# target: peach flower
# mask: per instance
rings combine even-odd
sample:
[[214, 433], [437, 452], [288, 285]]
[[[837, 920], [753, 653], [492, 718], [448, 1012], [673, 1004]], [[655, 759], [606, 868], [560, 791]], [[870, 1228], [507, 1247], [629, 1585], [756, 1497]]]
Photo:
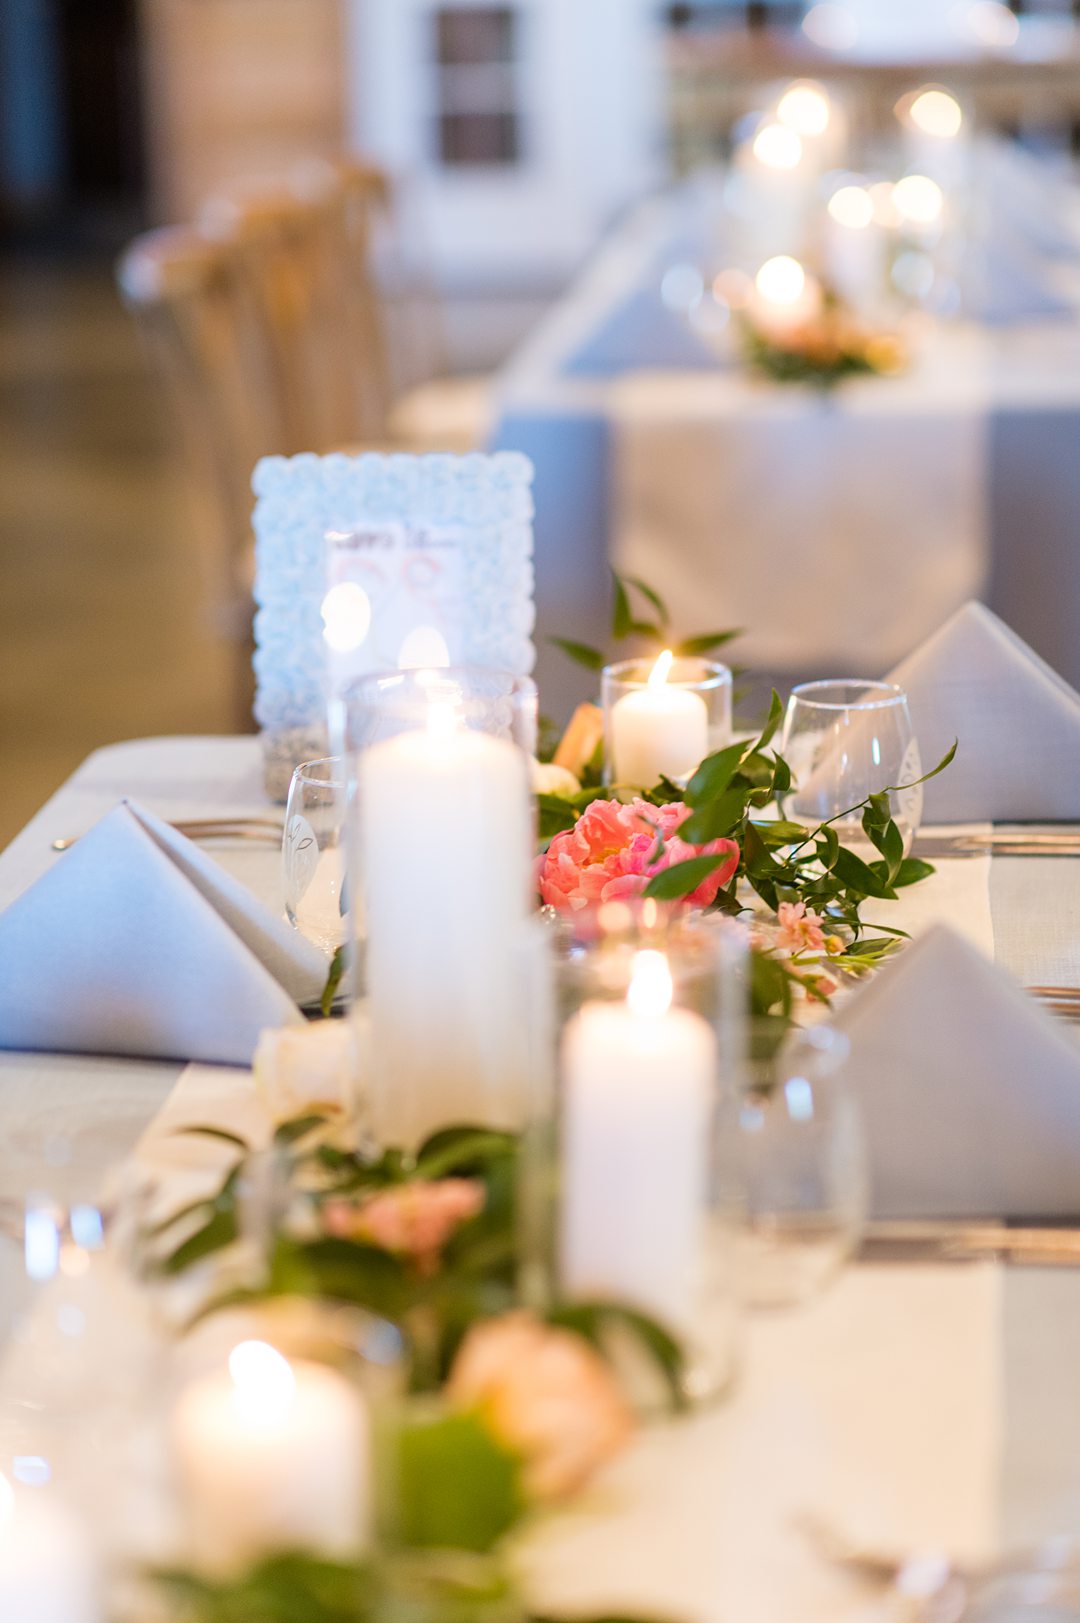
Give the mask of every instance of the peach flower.
[[805, 951], [821, 952], [826, 950], [826, 938], [821, 915], [806, 906], [805, 901], [794, 903], [784, 902], [779, 905], [777, 912], [779, 926], [778, 943], [794, 952]]
[[459, 1227], [482, 1210], [485, 1197], [482, 1185], [474, 1180], [448, 1178], [432, 1182], [416, 1181], [389, 1188], [356, 1205], [345, 1202], [328, 1202], [322, 1215], [327, 1229], [335, 1237], [366, 1241], [392, 1252], [410, 1257], [422, 1273], [434, 1273], [442, 1250]]
[[551, 1500], [569, 1496], [626, 1443], [633, 1429], [633, 1418], [605, 1361], [581, 1337], [566, 1329], [547, 1326], [527, 1312], [517, 1312], [473, 1326], [459, 1349], [447, 1386], [448, 1399], [458, 1407], [478, 1410], [499, 1440], [524, 1460], [526, 1492], [535, 1499]]
[[[698, 854], [726, 854], [726, 859], [686, 899], [692, 906], [707, 907], [738, 869], [739, 847], [732, 839], [717, 839], [703, 846], [693, 846], [679, 839], [676, 831], [690, 815], [690, 808], [679, 802], [657, 807], [639, 798], [628, 804], [601, 799], [592, 802], [572, 829], [556, 834], [540, 863], [538, 881], [542, 902], [561, 910], [580, 910], [591, 904], [640, 896], [653, 875]], [[666, 848], [659, 860], [652, 859], [658, 837], [663, 839]]]

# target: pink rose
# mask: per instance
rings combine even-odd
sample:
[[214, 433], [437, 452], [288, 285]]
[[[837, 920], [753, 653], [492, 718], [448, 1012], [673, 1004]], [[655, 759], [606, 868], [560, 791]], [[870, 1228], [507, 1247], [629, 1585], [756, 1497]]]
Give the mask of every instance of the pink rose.
[[784, 902], [779, 905], [777, 912], [779, 927], [777, 939], [779, 944], [794, 952], [805, 951], [821, 952], [827, 949], [822, 917], [812, 909], [807, 908], [805, 901], [794, 903]]
[[464, 1340], [451, 1370], [447, 1393], [453, 1405], [478, 1411], [497, 1438], [525, 1462], [525, 1488], [532, 1498], [547, 1500], [565, 1497], [580, 1487], [594, 1471], [622, 1448], [633, 1430], [633, 1419], [607, 1364], [581, 1337], [565, 1329], [547, 1326], [526, 1312], [517, 1312], [473, 1326]]
[[[602, 798], [590, 803], [573, 828], [556, 834], [540, 863], [538, 881], [542, 902], [561, 910], [580, 910], [591, 904], [641, 896], [653, 875], [697, 855], [726, 854], [726, 859], [685, 899], [691, 906], [707, 907], [735, 873], [739, 859], [739, 845], [731, 839], [717, 839], [702, 846], [687, 845], [676, 832], [691, 814], [687, 805], [677, 802], [658, 807], [638, 798], [626, 805]], [[664, 841], [664, 852], [657, 861], [652, 858], [659, 837]]]
[[327, 1203], [323, 1213], [325, 1227], [335, 1237], [366, 1241], [392, 1252], [410, 1257], [422, 1273], [434, 1273], [440, 1254], [455, 1231], [482, 1210], [485, 1196], [482, 1185], [473, 1180], [449, 1178], [433, 1182], [416, 1181], [389, 1188], [356, 1205], [344, 1201]]

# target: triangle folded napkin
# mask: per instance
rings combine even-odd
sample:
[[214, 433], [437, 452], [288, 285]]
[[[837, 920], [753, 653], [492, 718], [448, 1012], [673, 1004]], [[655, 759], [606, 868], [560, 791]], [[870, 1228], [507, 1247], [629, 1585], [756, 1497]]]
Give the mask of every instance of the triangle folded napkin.
[[958, 754], [948, 769], [926, 785], [923, 819], [926, 823], [1080, 821], [1080, 695], [989, 609], [974, 600], [966, 604], [889, 674], [888, 679], [905, 689], [924, 767], [930, 768], [958, 738]]
[[263, 907], [241, 884], [176, 831], [136, 803], [125, 801], [105, 816], [0, 916], [0, 1048], [105, 1054], [248, 1065], [262, 1028], [301, 1022], [300, 1006], [318, 999], [328, 970], [321, 952]]
[[1080, 1051], [1064, 1026], [1046, 1016], [1009, 976], [948, 926], [938, 924], [911, 945], [845, 1004], [836, 1021], [852, 1045], [847, 1070], [862, 1110], [870, 1154], [872, 1205], [876, 1216], [885, 1218], [1074, 1217], [1080, 1210]]

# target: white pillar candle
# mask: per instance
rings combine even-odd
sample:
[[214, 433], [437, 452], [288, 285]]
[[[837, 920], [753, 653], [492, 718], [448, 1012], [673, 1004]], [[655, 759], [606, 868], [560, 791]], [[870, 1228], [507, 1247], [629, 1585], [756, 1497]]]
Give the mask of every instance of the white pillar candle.
[[658, 659], [646, 685], [617, 699], [611, 710], [611, 777], [617, 783], [651, 789], [663, 775], [677, 782], [689, 778], [709, 752], [708, 708], [702, 696], [691, 688], [666, 681], [674, 657], [666, 650]]
[[173, 1443], [194, 1562], [207, 1573], [236, 1573], [274, 1550], [300, 1547], [343, 1556], [364, 1548], [370, 1537], [371, 1468], [368, 1417], [359, 1393], [335, 1370], [308, 1362], [291, 1363], [265, 1342], [247, 1341], [233, 1349], [227, 1369], [199, 1379], [182, 1394], [173, 1417]]
[[16, 1490], [0, 1475], [0, 1618], [11, 1623], [103, 1623], [104, 1612], [98, 1568], [89, 1541], [80, 1524], [44, 1489]]
[[691, 1010], [670, 1008], [671, 975], [663, 954], [649, 951], [636, 954], [632, 983], [625, 1002], [589, 1002], [567, 1023], [562, 1042], [563, 1103], [560, 1273], [564, 1290], [570, 1297], [616, 1299], [637, 1307], [681, 1335], [691, 1335], [700, 1315], [705, 1256], [714, 1098], [718, 1057], [715, 1034], [706, 1020]]
[[530, 876], [534, 846], [528, 757], [509, 740], [456, 726], [435, 708], [432, 727], [402, 734], [367, 748], [359, 762], [360, 837], [376, 1133], [382, 1142], [412, 1147], [442, 1126], [472, 1122], [506, 1129], [521, 1125], [522, 1025], [514, 942], [530, 908]]

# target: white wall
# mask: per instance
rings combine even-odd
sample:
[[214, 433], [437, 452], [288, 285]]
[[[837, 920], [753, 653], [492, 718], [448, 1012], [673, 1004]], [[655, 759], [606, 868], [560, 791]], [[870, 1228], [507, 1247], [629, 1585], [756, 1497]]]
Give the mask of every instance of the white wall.
[[354, 144], [412, 182], [413, 235], [444, 285], [531, 288], [560, 284], [592, 247], [606, 223], [624, 202], [646, 190], [659, 173], [662, 117], [662, 62], [655, 0], [513, 0], [521, 13], [524, 131], [522, 164], [513, 167], [484, 169], [440, 168], [432, 159], [430, 33], [435, 0], [351, 0], [351, 133]]

